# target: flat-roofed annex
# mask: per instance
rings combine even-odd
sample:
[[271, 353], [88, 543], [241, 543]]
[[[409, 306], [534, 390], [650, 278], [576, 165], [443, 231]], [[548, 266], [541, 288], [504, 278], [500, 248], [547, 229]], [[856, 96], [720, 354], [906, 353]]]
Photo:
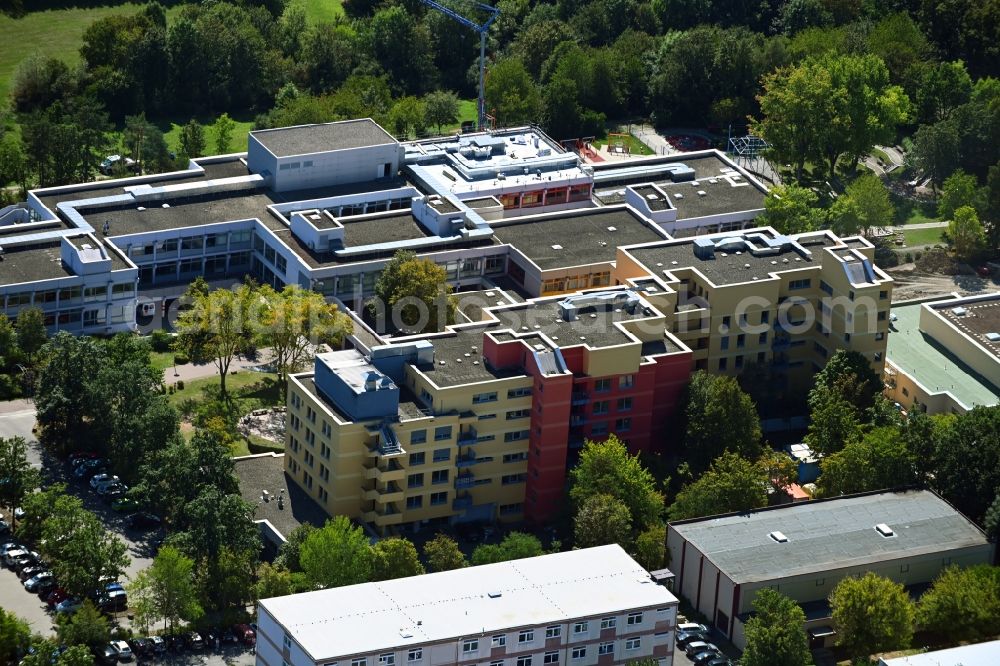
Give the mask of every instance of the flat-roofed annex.
[[348, 656], [366, 654], [498, 632], [524, 626], [554, 624], [578, 618], [615, 614], [635, 609], [655, 609], [673, 605], [678, 601], [666, 588], [653, 582], [648, 573], [616, 544], [506, 562], [261, 600], [260, 605], [316, 662]]
[[398, 143], [392, 136], [370, 118], [253, 131], [249, 134], [276, 157], [286, 157], [324, 152], [359, 148]]

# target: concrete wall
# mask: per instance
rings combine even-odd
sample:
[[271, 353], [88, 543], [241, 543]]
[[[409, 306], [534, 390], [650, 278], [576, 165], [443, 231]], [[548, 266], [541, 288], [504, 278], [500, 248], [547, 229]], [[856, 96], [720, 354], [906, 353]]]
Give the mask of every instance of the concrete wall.
[[[1000, 386], [1000, 362], [995, 355], [959, 329], [939, 313], [936, 309], [948, 309], [959, 306], [972, 304], [981, 299], [972, 298], [970, 299], [957, 299], [935, 308], [929, 303], [921, 306], [920, 311], [919, 327], [921, 331], [932, 338], [981, 375], [995, 386]], [[981, 300], [993, 300], [996, 295], [990, 295]]]

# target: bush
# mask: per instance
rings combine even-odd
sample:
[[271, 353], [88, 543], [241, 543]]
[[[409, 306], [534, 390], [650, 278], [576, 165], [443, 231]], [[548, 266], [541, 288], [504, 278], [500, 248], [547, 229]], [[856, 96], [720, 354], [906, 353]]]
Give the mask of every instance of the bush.
[[174, 355], [174, 363], [177, 365], [184, 365], [189, 363], [189, 359], [186, 355], [180, 354]]
[[169, 385], [167, 389], [168, 394], [172, 394], [171, 395], [175, 393], [175, 386], [173, 385]]
[[904, 256], [904, 261], [905, 263], [909, 263], [913, 262], [913, 256], [911, 252], [906, 252]]
[[916, 251], [914, 255], [914, 259], [915, 261], [919, 261], [922, 255], [923, 254], [919, 251]]
[[176, 383], [176, 391], [180, 391], [184, 390], [185, 386], [185, 384], [183, 380], [178, 380]]
[[154, 352], [165, 352], [170, 351], [173, 341], [173, 336], [165, 330], [160, 329], [153, 332], [150, 337], [150, 343], [151, 347]]

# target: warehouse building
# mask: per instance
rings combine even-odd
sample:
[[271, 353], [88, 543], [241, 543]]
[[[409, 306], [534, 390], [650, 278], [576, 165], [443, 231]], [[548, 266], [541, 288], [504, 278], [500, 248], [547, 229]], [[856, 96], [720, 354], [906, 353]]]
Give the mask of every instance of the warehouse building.
[[965, 566], [990, 563], [993, 546], [978, 527], [932, 491], [915, 491], [878, 492], [784, 505], [747, 512], [673, 522], [668, 525], [667, 545], [676, 579], [674, 590], [686, 599], [739, 648], [744, 647], [744, 625], [751, 615], [756, 592], [767, 587], [778, 591], [800, 604], [806, 613], [806, 628], [813, 649], [831, 644], [835, 638], [827, 598], [842, 578], [873, 572], [916, 590], [928, 585], [948, 565]]
[[616, 544], [494, 564], [261, 600], [258, 605], [257, 665], [263, 666], [396, 666], [436, 666], [446, 664], [490, 664], [494, 666], [540, 666], [552, 664], [607, 665], [654, 659], [662, 666], [672, 665], [678, 601], [666, 588], [658, 584]]

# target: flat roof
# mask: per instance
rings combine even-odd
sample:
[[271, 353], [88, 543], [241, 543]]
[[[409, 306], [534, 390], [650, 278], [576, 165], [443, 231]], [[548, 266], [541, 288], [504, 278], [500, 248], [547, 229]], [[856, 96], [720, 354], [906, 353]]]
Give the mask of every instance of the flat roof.
[[29, 245], [4, 247], [3, 255], [0, 261], [0, 286], [4, 286], [22, 283], [69, 277], [75, 276], [61, 261], [61, 239], [57, 238], [53, 241], [46, 241]]
[[617, 544], [455, 570], [260, 600], [260, 604], [316, 662], [457, 639], [465, 636], [477, 637], [525, 626], [555, 624], [579, 617], [618, 614], [635, 608], [657, 608], [676, 604], [677, 598], [660, 585]]
[[[990, 340], [987, 336], [991, 334], [1000, 336], [1000, 294], [986, 297], [975, 297], [942, 304], [930, 304], [931, 308], [939, 315], [943, 317], [968, 337], [972, 339], [995, 356], [1000, 356], [1000, 337], [995, 340]], [[964, 308], [965, 314], [956, 314], [956, 308]]]
[[994, 405], [1000, 402], [1000, 390], [932, 338], [919, 329], [921, 302], [904, 305], [892, 305], [891, 312], [897, 319], [891, 322], [887, 343], [886, 357], [890, 362], [913, 378], [931, 392], [949, 392], [963, 405], [970, 409], [976, 405]]
[[[254, 516], [254, 520], [267, 520], [285, 539], [298, 527], [303, 524], [311, 524], [317, 527], [322, 527], [328, 518], [327, 514], [297, 483], [293, 482], [284, 470], [284, 454], [262, 454], [234, 458], [234, 470], [238, 478], [240, 493], [244, 500], [257, 507]], [[267, 490], [271, 499], [267, 502], [261, 502], [262, 490]], [[283, 508], [279, 509], [277, 499], [284, 492]]]
[[[678, 212], [678, 220], [721, 214], [762, 209], [766, 194], [713, 152], [697, 156], [679, 155], [663, 161], [664, 169], [660, 174], [636, 171], [638, 167], [655, 166], [656, 161], [626, 163], [617, 168], [605, 168], [600, 170], [600, 174], [622, 174], [619, 178], [612, 178], [595, 185], [595, 197], [607, 206], [624, 201], [624, 186], [653, 182], [667, 193], [671, 202]], [[695, 181], [674, 182], [668, 175], [666, 165], [682, 163], [695, 171]], [[705, 192], [704, 196], [699, 196], [698, 191]], [[680, 199], [675, 194], [683, 194]]]
[[494, 223], [494, 237], [500, 242], [514, 246], [543, 270], [610, 262], [615, 261], [617, 246], [653, 242], [667, 237], [654, 229], [628, 208], [622, 207], [606, 209], [600, 208], [577, 212], [565, 212], [551, 217], [547, 215], [529, 218], [511, 223]]
[[1000, 640], [950, 648], [902, 657], [888, 659], [884, 658], [880, 659], [879, 666], [996, 666], [1000, 661]]
[[[351, 422], [352, 418], [337, 407], [335, 403], [328, 399], [325, 394], [319, 391], [315, 383], [315, 376], [313, 371], [294, 375], [305, 389], [309, 393], [322, 403], [343, 422]], [[423, 409], [417, 401], [416, 396], [405, 386], [398, 386], [400, 394], [397, 413], [401, 420], [407, 420], [419, 418], [426, 416]]]
[[[692, 268], [696, 269], [715, 285], [725, 285], [767, 279], [773, 273], [821, 266], [821, 259], [818, 254], [822, 247], [833, 247], [839, 243], [822, 233], [816, 236], [817, 243], [798, 243], [811, 252], [811, 256], [796, 249], [794, 245], [775, 254], [753, 255], [748, 250], [740, 253], [715, 251], [712, 258], [702, 259], [695, 255], [693, 239], [670, 241], [645, 247], [629, 248], [625, 250], [653, 274], [663, 278], [664, 271]], [[771, 233], [758, 230], [748, 230], [744, 232], [710, 234], [712, 239], [738, 238], [747, 233]]]
[[366, 118], [328, 123], [295, 126], [291, 127], [252, 131], [251, 135], [276, 157], [284, 157], [311, 154], [336, 150], [351, 149], [398, 143], [392, 136], [371, 119]]
[[496, 328], [495, 323], [465, 327], [450, 331], [446, 334], [425, 338], [434, 346], [434, 363], [415, 366], [436, 385], [443, 388], [513, 377], [526, 376], [522, 370], [501, 370], [488, 367], [481, 357], [483, 346], [483, 334], [488, 330]]
[[[988, 545], [985, 535], [970, 521], [931, 491], [907, 491], [874, 493], [795, 503], [766, 509], [675, 523], [669, 525], [737, 584], [774, 580], [847, 568], [865, 566], [896, 559]], [[883, 537], [874, 527], [883, 523], [890, 527], [895, 536]], [[776, 531], [783, 533], [788, 541], [780, 544], [768, 535]]]

